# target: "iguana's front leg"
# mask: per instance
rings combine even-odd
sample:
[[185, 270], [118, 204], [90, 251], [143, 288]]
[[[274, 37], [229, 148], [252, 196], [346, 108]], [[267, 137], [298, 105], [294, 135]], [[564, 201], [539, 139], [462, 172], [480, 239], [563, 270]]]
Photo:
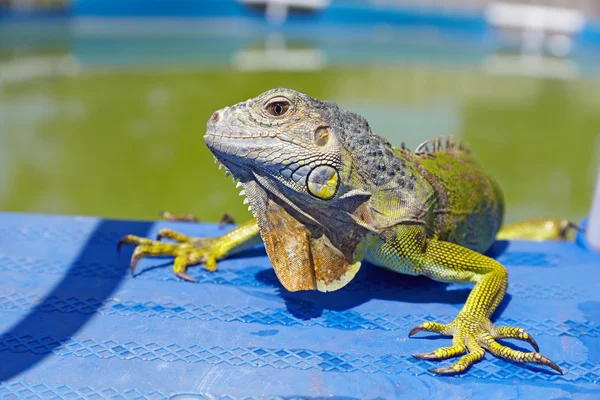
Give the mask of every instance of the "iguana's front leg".
[[[525, 362], [546, 365], [562, 374], [560, 368], [553, 362], [538, 352], [538, 347], [533, 338], [523, 329], [510, 327], [497, 327], [492, 324], [490, 317], [505, 295], [508, 275], [507, 270], [497, 261], [473, 251], [455, 244], [425, 237], [422, 228], [408, 227], [395, 234], [370, 255], [374, 262], [396, 271], [416, 275], [424, 275], [441, 282], [464, 283], [474, 283], [475, 285], [462, 309], [454, 320], [448, 324], [433, 322], [426, 322], [410, 331], [409, 337], [420, 331], [433, 332], [453, 337], [452, 346], [439, 348], [431, 352], [414, 355], [417, 359], [438, 360], [458, 356], [467, 352], [455, 363], [448, 367], [438, 368], [430, 371], [439, 374], [454, 374], [463, 372], [475, 362], [483, 358], [486, 349], [496, 356], [509, 359], [516, 362]], [[511, 338], [528, 341], [537, 352], [521, 352], [499, 344], [495, 339]]]
[[[124, 244], [137, 244], [132, 256], [130, 266], [132, 274], [138, 262], [142, 257], [173, 256], [175, 260], [173, 268], [176, 275], [181, 278], [190, 281], [196, 281], [185, 272], [189, 266], [203, 263], [208, 271], [216, 271], [217, 267], [216, 262], [221, 259], [259, 243], [260, 239], [259, 232], [256, 220], [252, 219], [219, 237], [200, 238], [187, 236], [169, 229], [163, 229], [159, 231], [157, 241], [132, 235], [125, 235], [118, 243], [119, 248]], [[161, 242], [160, 238], [169, 238], [179, 243], [171, 243]]]

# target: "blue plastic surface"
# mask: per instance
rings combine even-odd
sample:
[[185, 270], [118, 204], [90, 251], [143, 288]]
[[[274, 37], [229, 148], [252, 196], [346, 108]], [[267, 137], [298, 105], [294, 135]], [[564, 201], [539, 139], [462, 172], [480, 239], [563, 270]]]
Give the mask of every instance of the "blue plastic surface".
[[[488, 354], [465, 375], [457, 377], [436, 377], [426, 370], [442, 364], [414, 359], [410, 355], [449, 344], [449, 339], [427, 334], [408, 340], [408, 330], [430, 317], [449, 322], [463, 305], [470, 287], [437, 283], [424, 278], [398, 275], [366, 264], [349, 286], [335, 293], [289, 293], [279, 285], [262, 248], [251, 249], [238, 257], [222, 261], [214, 274], [197, 267], [189, 271], [200, 283], [187, 283], [173, 277], [170, 259], [143, 259], [134, 280], [129, 274], [128, 263], [131, 247], [118, 256], [114, 244], [126, 232], [151, 237], [164, 226], [195, 235], [217, 235], [225, 231], [212, 224], [160, 223], [105, 220], [86, 217], [63, 217], [0, 213], [0, 398], [111, 399], [214, 398], [310, 398], [332, 396], [347, 398], [478, 398], [495, 399], [600, 398], [600, 255], [568, 243], [498, 242], [491, 252], [510, 269], [509, 293], [498, 311], [496, 323], [521, 326], [534, 335], [543, 352], [563, 368], [564, 377], [537, 366], [512, 364]], [[527, 344], [512, 341], [512, 345], [527, 349]]]

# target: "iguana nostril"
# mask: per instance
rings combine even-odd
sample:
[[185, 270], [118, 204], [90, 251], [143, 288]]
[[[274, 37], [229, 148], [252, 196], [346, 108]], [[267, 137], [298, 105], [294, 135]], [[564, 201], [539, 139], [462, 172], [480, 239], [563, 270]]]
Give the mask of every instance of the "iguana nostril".
[[214, 112], [211, 117], [211, 122], [215, 123], [219, 120], [220, 116], [218, 111], [216, 112]]

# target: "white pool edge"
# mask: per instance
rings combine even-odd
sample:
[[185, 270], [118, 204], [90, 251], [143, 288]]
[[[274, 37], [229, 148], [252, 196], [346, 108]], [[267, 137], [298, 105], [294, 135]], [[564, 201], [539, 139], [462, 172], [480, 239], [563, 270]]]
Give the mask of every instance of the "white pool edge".
[[586, 238], [589, 244], [596, 249], [600, 251], [600, 164], [597, 170], [596, 179], [596, 183], [589, 216], [587, 230], [586, 234]]

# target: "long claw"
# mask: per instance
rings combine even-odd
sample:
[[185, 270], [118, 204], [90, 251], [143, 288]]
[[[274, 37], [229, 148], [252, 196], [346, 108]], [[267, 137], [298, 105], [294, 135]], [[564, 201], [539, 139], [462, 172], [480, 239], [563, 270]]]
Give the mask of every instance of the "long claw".
[[563, 371], [562, 370], [557, 364], [546, 358], [548, 363], [544, 364], [556, 371], [562, 375], [564, 375]]
[[132, 235], [126, 235], [122, 237], [121, 237], [117, 243], [116, 248], [117, 246], [117, 251], [120, 255], [123, 245], [130, 244], [140, 244], [136, 242], [138, 238]]
[[420, 325], [414, 328], [409, 332], [408, 337], [412, 337], [414, 335], [419, 332], [427, 330], [422, 326], [424, 325]]
[[425, 353], [413, 354], [413, 357], [418, 359], [427, 360], [439, 360], [440, 358], [434, 353], [436, 352], [427, 352]]
[[121, 253], [121, 250], [123, 245], [127, 244], [124, 240], [124, 238], [122, 238], [117, 242], [116, 249], [117, 247], [117, 252], [120, 256]]
[[562, 370], [558, 365], [542, 354], [541, 354], [537, 352], [532, 355], [531, 359], [526, 360], [526, 362], [530, 362], [535, 364], [548, 366], [549, 367], [562, 375], [564, 375]]
[[189, 275], [188, 276], [187, 272], [175, 272], [176, 276], [187, 281], [194, 283], [198, 281], [196, 280]]
[[130, 266], [130, 272], [132, 277], [135, 277], [135, 268], [137, 263], [132, 263]]
[[442, 375], [454, 375], [459, 373], [460, 372], [456, 370], [451, 367], [439, 367], [441, 368], [437, 368], [429, 370], [428, 371], [435, 374]]
[[527, 341], [532, 346], [535, 351], [539, 353], [539, 347], [537, 343], [533, 337], [531, 336], [529, 336], [527, 340], [526, 338], [525, 341]]
[[135, 277], [135, 269], [140, 258], [136, 251], [134, 249], [134, 253], [132, 255], [130, 264], [130, 268], [131, 276], [134, 277]]

